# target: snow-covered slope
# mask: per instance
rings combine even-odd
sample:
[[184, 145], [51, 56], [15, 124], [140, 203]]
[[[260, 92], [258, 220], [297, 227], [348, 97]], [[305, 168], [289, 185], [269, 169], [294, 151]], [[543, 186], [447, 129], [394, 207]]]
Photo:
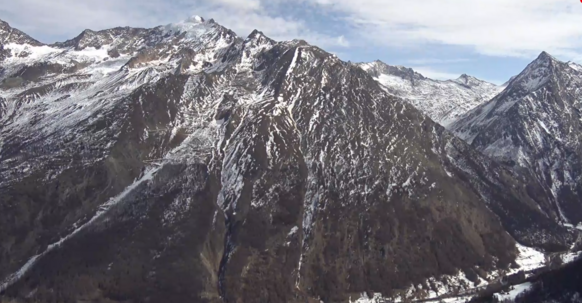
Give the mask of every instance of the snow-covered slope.
[[[3, 48], [8, 54], [2, 62], [2, 98], [6, 99], [0, 125], [3, 160], [0, 164], [0, 185], [18, 178], [24, 178], [33, 172], [32, 168], [52, 170], [52, 162], [61, 155], [66, 156], [74, 152], [61, 144], [51, 147], [46, 145], [46, 140], [65, 140], [69, 146], [78, 144], [96, 149], [107, 148], [111, 141], [104, 138], [117, 136], [123, 121], [114, 119], [88, 137], [79, 136], [70, 131], [78, 126], [95, 124], [112, 111], [119, 102], [137, 88], [146, 83], [154, 83], [169, 73], [194, 73], [210, 69], [219, 69], [221, 62], [217, 62], [239, 38], [232, 32], [212, 22], [188, 21], [147, 30], [117, 29], [95, 32], [86, 31], [72, 43], [68, 42], [51, 46], [13, 43], [4, 44]], [[8, 155], [22, 151], [21, 132], [26, 132], [26, 150], [32, 157], [30, 161], [20, 162]], [[47, 148], [54, 148], [53, 152], [40, 151]], [[65, 169], [59, 166], [58, 170]]]
[[379, 61], [369, 63], [362, 63], [358, 65], [369, 73], [390, 93], [402, 98], [426, 114], [438, 123], [446, 127], [453, 121], [463, 114], [480, 104], [489, 100], [504, 88], [494, 84], [486, 82], [465, 74], [456, 79], [443, 81], [429, 79], [409, 68], [398, 66], [391, 66]]
[[469, 112], [451, 125], [451, 129], [462, 138], [484, 153], [499, 161], [517, 169], [525, 169], [535, 174], [539, 181], [554, 198], [555, 204], [551, 212], [561, 218], [565, 224], [576, 225], [582, 221], [582, 74], [582, 68], [574, 63], [563, 63], [544, 52], [518, 75], [509, 82], [507, 88], [493, 99]]
[[515, 173], [488, 159], [403, 100], [387, 93], [367, 72], [301, 40], [275, 42], [256, 30], [244, 39], [211, 20], [194, 17], [183, 22], [149, 29], [118, 28], [96, 32], [87, 30], [74, 39], [52, 45], [13, 41], [2, 46], [6, 53], [0, 65], [0, 95], [4, 109], [0, 118], [0, 290], [10, 300], [48, 301], [163, 302], [303, 302], [310, 300], [344, 302], [364, 292], [390, 297], [422, 297], [448, 289], [465, 289], [486, 283], [513, 269], [531, 265], [520, 260], [523, 253], [518, 244], [568, 251], [576, 235], [542, 210], [551, 206], [551, 194], [544, 192], [531, 175]]

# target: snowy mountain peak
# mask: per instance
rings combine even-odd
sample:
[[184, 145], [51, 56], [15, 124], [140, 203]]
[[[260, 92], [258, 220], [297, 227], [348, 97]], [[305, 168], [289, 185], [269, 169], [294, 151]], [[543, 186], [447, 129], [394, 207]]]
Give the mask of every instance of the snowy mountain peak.
[[548, 53], [544, 51], [540, 53], [536, 59], [529, 64], [525, 71], [530, 71], [535, 68], [551, 68], [564, 63], [552, 56]]
[[99, 33], [89, 29], [85, 29], [85, 30], [78, 35], [78, 36], [71, 40], [66, 41], [62, 43], [55, 43], [56, 46], [67, 47], [75, 47], [75, 49], [80, 50], [90, 46], [96, 47], [103, 42], [99, 37]]
[[465, 74], [454, 80], [440, 81], [427, 78], [410, 68], [399, 66], [391, 66], [377, 60], [372, 62], [357, 64], [378, 81], [387, 92], [403, 98], [436, 121], [445, 126], [462, 114], [495, 96], [503, 88]]
[[110, 55], [115, 58], [121, 55], [132, 55], [139, 49], [147, 45], [151, 45], [160, 40], [161, 33], [159, 29], [149, 29], [125, 27], [117, 27], [115, 28], [97, 31], [87, 29], [74, 38], [63, 42], [54, 43], [51, 47], [62, 49], [68, 49], [72, 48], [75, 51], [81, 51], [93, 49], [98, 50], [110, 51]]
[[470, 81], [476, 80], [481, 82], [482, 81], [472, 76], [465, 74], [463, 74], [456, 79], [457, 81], [466, 83]]
[[546, 52], [544, 51], [533, 61], [518, 75], [512, 80], [510, 80], [513, 88], [529, 92], [535, 91], [541, 87], [553, 78], [555, 78], [556, 73], [561, 73], [569, 65], [558, 60]]
[[248, 35], [246, 40], [253, 40], [268, 39], [270, 40], [263, 32], [256, 29], [255, 29]]
[[472, 76], [466, 74], [462, 74], [461, 76], [454, 80], [451, 80], [457, 83], [471, 87], [478, 86], [489, 82], [484, 81]]
[[537, 60], [548, 61], [558, 61], [557, 59], [545, 51], [542, 51], [538, 57], [537, 56], [536, 62]]
[[[162, 27], [162, 29], [164, 36], [170, 34], [170, 35], [179, 36], [184, 35], [183, 37], [190, 41], [194, 41], [200, 39], [207, 39], [211, 36], [219, 35], [226, 36], [237, 36], [234, 32], [211, 20], [213, 22], [205, 21], [202, 17], [194, 16], [182, 22], [168, 24]], [[208, 38], [202, 38], [203, 36]]]
[[247, 48], [251, 45], [257, 46], [266, 45], [274, 45], [276, 42], [268, 37], [262, 32], [256, 29], [254, 29], [245, 40], [245, 44]]
[[[17, 29], [11, 27], [9, 23], [2, 20], [0, 20], [0, 44], [7, 44], [11, 43], [20, 44], [26, 44], [34, 46], [39, 46], [44, 44], [32, 38], [23, 32]], [[0, 53], [0, 59], [2, 56]]]
[[205, 21], [205, 19], [200, 16], [196, 15], [194, 15], [192, 16], [186, 20], [187, 22], [194, 23], [204, 23]]
[[374, 77], [378, 77], [381, 75], [390, 75], [399, 77], [405, 79], [414, 83], [415, 80], [419, 80], [426, 79], [426, 77], [410, 68], [402, 66], [395, 66], [389, 65], [379, 60], [375, 60], [375, 61], [367, 63], [357, 63], [358, 66], [363, 69]]
[[[575, 65], [561, 62], [546, 52], [544, 51], [534, 60], [520, 73], [512, 78], [503, 85], [507, 87], [502, 92], [489, 102], [483, 104], [461, 117], [451, 125], [451, 129], [457, 133], [460, 137], [469, 142], [473, 141], [481, 129], [490, 126], [491, 122], [497, 119], [505, 119], [505, 115], [514, 114], [514, 110], [522, 106], [520, 103], [529, 104], [533, 100], [539, 98], [539, 91], [548, 90], [549, 87], [555, 85], [558, 87], [572, 85], [579, 83], [578, 79], [580, 72]], [[555, 102], [554, 98], [548, 98], [548, 102]], [[553, 106], [556, 104], [546, 104], [543, 106]], [[515, 158], [516, 154], [511, 156]]]
[[190, 18], [180, 22], [167, 24], [164, 28], [167, 33], [173, 33], [177, 34], [184, 33], [190, 33], [201, 34], [207, 30], [209, 26], [203, 22], [199, 22], [194, 18]]
[[91, 35], [96, 33], [96, 32], [90, 29], [85, 29], [81, 34], [81, 36]]
[[582, 195], [582, 175], [579, 169], [582, 157], [582, 138], [580, 130], [582, 129], [581, 105], [582, 95], [582, 68], [575, 64], [561, 62], [546, 52], [543, 52], [517, 76], [509, 82], [507, 88], [493, 99], [470, 111], [452, 124], [450, 129], [485, 154], [511, 167], [528, 170], [538, 178], [541, 185], [554, 195], [556, 215], [565, 221], [575, 225], [582, 220], [582, 207], [579, 203]]

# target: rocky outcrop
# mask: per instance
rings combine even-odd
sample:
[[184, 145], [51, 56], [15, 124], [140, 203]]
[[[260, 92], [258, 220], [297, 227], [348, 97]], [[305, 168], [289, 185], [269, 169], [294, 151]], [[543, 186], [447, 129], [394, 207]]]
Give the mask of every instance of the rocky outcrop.
[[517, 171], [526, 171], [534, 176], [545, 192], [550, 193], [553, 202], [551, 207], [543, 210], [550, 216], [556, 218], [567, 226], [573, 227], [582, 222], [582, 182], [581, 175], [582, 156], [581, 135], [582, 123], [580, 95], [580, 88], [582, 84], [582, 67], [572, 63], [563, 63], [544, 52], [521, 73], [510, 81], [506, 89], [492, 100], [477, 107], [450, 126], [453, 131], [483, 153]]

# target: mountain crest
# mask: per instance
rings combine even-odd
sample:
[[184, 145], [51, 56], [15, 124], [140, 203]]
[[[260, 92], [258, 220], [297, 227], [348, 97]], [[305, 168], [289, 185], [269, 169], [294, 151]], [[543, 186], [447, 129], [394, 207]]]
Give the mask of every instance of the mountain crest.
[[358, 65], [374, 78], [390, 93], [401, 97], [442, 125], [446, 126], [460, 116], [481, 103], [490, 99], [502, 89], [498, 86], [465, 74], [454, 80], [439, 81], [428, 78], [410, 68], [399, 66], [390, 66], [379, 60]]
[[245, 40], [245, 47], [254, 46], [254, 47], [266, 45], [273, 45], [277, 42], [268, 37], [261, 31], [254, 29]]
[[464, 73], [458, 77], [457, 80], [463, 81], [466, 82], [472, 80], [478, 80], [478, 79], [472, 76], [468, 75]]
[[110, 47], [114, 47], [118, 44], [130, 45], [132, 40], [136, 40], [138, 37], [143, 38], [149, 31], [145, 29], [126, 27], [117, 27], [110, 29], [95, 31], [90, 29], [86, 29], [73, 39], [53, 44], [56, 47], [72, 47], [76, 50], [82, 50], [88, 47], [94, 47], [95, 49], [99, 49], [105, 45], [110, 45]]
[[490, 101], [479, 106], [459, 119], [452, 125], [451, 130], [488, 156], [509, 166], [528, 170], [540, 180], [540, 185], [546, 188], [547, 192], [551, 192], [555, 200], [552, 212], [563, 221], [575, 225], [582, 221], [582, 207], [579, 203], [582, 195], [581, 175], [579, 170], [582, 151], [580, 132], [574, 131], [582, 128], [579, 114], [582, 83], [581, 70], [577, 65], [561, 62], [544, 51], [516, 77], [510, 80], [505, 90]]
[[565, 72], [566, 64], [558, 60], [543, 50], [537, 58], [533, 61], [518, 75], [511, 81], [511, 85], [514, 89], [518, 89], [530, 92], [537, 90], [550, 81], [558, 81], [557, 77]]
[[411, 81], [426, 79], [423, 75], [410, 68], [402, 66], [395, 66], [389, 65], [380, 60], [376, 60], [369, 63], [361, 63], [357, 65], [369, 73], [374, 77], [378, 77], [383, 74], [396, 76]]
[[536, 60], [549, 61], [557, 61], [557, 59], [545, 51], [542, 51], [538, 56]]
[[266, 37], [265, 36], [263, 32], [256, 29], [254, 29], [249, 35], [247, 38], [248, 39], [254, 39], [262, 37]]
[[97, 33], [97, 32], [94, 31], [89, 29], [85, 29], [76, 37], [75, 38], [64, 43], [64, 45], [69, 46], [73, 46], [78, 50], [85, 48], [84, 44], [90, 44], [91, 42], [95, 37]]
[[546, 68], [553, 69], [563, 63], [548, 53], [544, 51], [542, 51], [535, 60], [532, 61], [525, 70], [524, 72], [531, 72], [532, 69], [542, 68]]
[[482, 85], [489, 82], [477, 78], [466, 74], [464, 73], [456, 79], [451, 81], [455, 82], [462, 85], [466, 86], [470, 88]]
[[11, 27], [9, 23], [0, 19], [0, 44], [7, 44], [11, 43], [22, 44], [28, 44], [34, 46], [40, 46], [44, 44], [40, 42], [21, 31], [15, 28]]

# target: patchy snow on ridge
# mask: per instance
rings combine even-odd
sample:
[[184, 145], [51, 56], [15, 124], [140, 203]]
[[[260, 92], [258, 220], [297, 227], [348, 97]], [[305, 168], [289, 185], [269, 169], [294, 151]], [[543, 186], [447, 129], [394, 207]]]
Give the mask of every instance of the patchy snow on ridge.
[[480, 104], [489, 100], [501, 91], [505, 87], [495, 85], [464, 74], [453, 80], [440, 81], [427, 78], [411, 69], [400, 66], [390, 66], [378, 61], [373, 62], [357, 64], [364, 70], [373, 76], [376, 81], [388, 92], [404, 99], [440, 124], [446, 127], [460, 116]]
[[[494, 281], [503, 276], [515, 274], [520, 271], [528, 272], [542, 267], [546, 265], [546, 255], [539, 250], [516, 243], [518, 254], [515, 261], [519, 267], [501, 271], [497, 270], [490, 272], [486, 280], [479, 278], [478, 284], [466, 279], [464, 272], [460, 272], [454, 276], [445, 275], [437, 279], [433, 278], [427, 280], [427, 285], [433, 285], [434, 289], [424, 289], [422, 284], [410, 286], [405, 292], [391, 299], [383, 297], [379, 293], [375, 294], [370, 298], [365, 294], [361, 294], [360, 298], [349, 302], [360, 303], [395, 302], [404, 302], [411, 299], [420, 300], [424, 302], [445, 302], [456, 303], [467, 302], [472, 298], [474, 294], [488, 285], [489, 281]], [[580, 253], [567, 253], [562, 256], [565, 263], [571, 262], [577, 258]]]
[[538, 179], [540, 184], [553, 195], [554, 205], [542, 210], [552, 217], [556, 217], [562, 222], [564, 227], [571, 228], [582, 221], [582, 207], [579, 202], [582, 192], [580, 171], [582, 150], [582, 115], [582, 66], [569, 62], [562, 62], [543, 52], [518, 75], [510, 81], [506, 89], [491, 100], [474, 108], [449, 125], [448, 129], [486, 155], [511, 168], [522, 170], [526, 169]]

